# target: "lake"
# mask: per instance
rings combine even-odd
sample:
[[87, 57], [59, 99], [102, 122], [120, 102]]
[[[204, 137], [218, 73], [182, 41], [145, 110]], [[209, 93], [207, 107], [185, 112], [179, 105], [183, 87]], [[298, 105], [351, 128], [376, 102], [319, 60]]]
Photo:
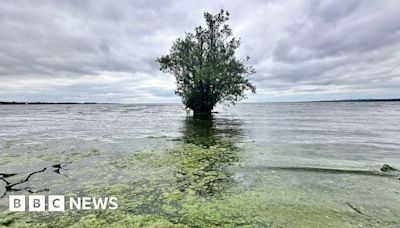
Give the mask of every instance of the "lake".
[[[5, 181], [0, 181], [0, 223], [7, 226], [45, 224], [50, 226], [89, 225], [97, 227], [113, 225], [146, 226], [158, 224], [166, 226], [192, 226], [307, 227], [356, 227], [363, 226], [400, 227], [400, 176], [398, 171], [384, 172], [379, 169], [385, 164], [400, 169], [400, 102], [301, 102], [296, 103], [243, 103], [230, 107], [218, 107], [211, 120], [195, 120], [184, 111], [181, 105], [171, 104], [143, 104], [9, 105], [0, 105], [0, 175]], [[66, 214], [36, 213], [8, 213], [8, 194], [29, 194], [37, 192], [46, 195], [57, 194], [76, 196], [117, 196], [120, 202], [116, 213], [89, 211], [70, 211]], [[20, 182], [33, 173], [28, 181]]]

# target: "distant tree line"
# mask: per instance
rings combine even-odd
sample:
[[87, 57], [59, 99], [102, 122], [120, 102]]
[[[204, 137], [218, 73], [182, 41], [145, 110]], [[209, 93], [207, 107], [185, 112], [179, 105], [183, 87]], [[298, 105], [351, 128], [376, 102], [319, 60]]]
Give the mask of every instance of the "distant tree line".
[[31, 104], [35, 105], [36, 104], [98, 104], [95, 102], [85, 102], [81, 103], [77, 102], [22, 102], [10, 101], [12, 102], [4, 101], [0, 101], [0, 104], [12, 105], [16, 105]]

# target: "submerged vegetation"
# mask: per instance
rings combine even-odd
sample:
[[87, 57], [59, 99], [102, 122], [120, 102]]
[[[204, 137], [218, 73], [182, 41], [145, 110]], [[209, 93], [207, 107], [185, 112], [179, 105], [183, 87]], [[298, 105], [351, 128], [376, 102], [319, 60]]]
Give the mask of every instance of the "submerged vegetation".
[[235, 182], [233, 175], [229, 170], [234, 166], [238, 165], [239, 158], [237, 152], [232, 151], [232, 142], [221, 142], [221, 144], [209, 146], [182, 143], [160, 155], [158, 152], [145, 151], [136, 153], [128, 159], [117, 160], [113, 165], [127, 164], [142, 168], [149, 167], [157, 171], [165, 170], [155, 175], [147, 175], [126, 184], [116, 184], [105, 189], [92, 186], [80, 194], [95, 196], [110, 195], [117, 196], [120, 207], [115, 211], [68, 211], [61, 215], [52, 213], [36, 214], [24, 217], [21, 213], [4, 212], [0, 222], [1, 226], [34, 227], [177, 227], [262, 227], [266, 226], [275, 227], [289, 226], [294, 227], [355, 227], [367, 225], [390, 225], [390, 223], [371, 218], [360, 213], [337, 211], [327, 208], [320, 208], [304, 205], [280, 203], [273, 202], [269, 194], [261, 189], [249, 189]]
[[[65, 196], [90, 196], [94, 197], [117, 196], [119, 206], [118, 210], [93, 210], [87, 211], [67, 210], [62, 214], [52, 212], [34, 213], [19, 213], [4, 211], [0, 212], [0, 227], [171, 227], [358, 227], [371, 226], [396, 227], [396, 221], [369, 214], [362, 206], [354, 202], [344, 201], [341, 209], [334, 209], [328, 205], [317, 206], [293, 201], [279, 201], [274, 197], [274, 193], [266, 190], [264, 186], [257, 183], [270, 178], [279, 178], [272, 173], [279, 169], [259, 169], [251, 174], [256, 177], [253, 184], [242, 180], [243, 163], [246, 158], [239, 143], [243, 132], [238, 123], [232, 128], [219, 128], [213, 120], [201, 120], [189, 118], [184, 123], [183, 134], [176, 143], [166, 149], [148, 149], [131, 153], [114, 160], [99, 159], [94, 171], [98, 174], [96, 182], [86, 181], [78, 191], [70, 192]], [[72, 174], [75, 165], [81, 167], [97, 156], [104, 156], [101, 150], [93, 149], [82, 153], [70, 152], [71, 157], [41, 153], [39, 157], [44, 161], [51, 162], [53, 169], [59, 168], [57, 174]], [[353, 175], [355, 172], [332, 169], [304, 168], [303, 172], [316, 172], [324, 174]], [[124, 171], [136, 175], [130, 179], [119, 179], [115, 181], [115, 175], [121, 175]], [[369, 174], [382, 173], [382, 175], [369, 175], [366, 171], [364, 176], [379, 178], [389, 176], [382, 171], [375, 171]], [[284, 188], [288, 197], [299, 197], [288, 188]], [[38, 178], [43, 172], [33, 175]], [[87, 171], [78, 169], [81, 174]]]

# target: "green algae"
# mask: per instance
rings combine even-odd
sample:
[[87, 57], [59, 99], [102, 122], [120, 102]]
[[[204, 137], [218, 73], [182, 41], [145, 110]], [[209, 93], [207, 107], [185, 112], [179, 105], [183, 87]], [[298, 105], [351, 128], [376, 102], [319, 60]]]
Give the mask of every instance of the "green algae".
[[223, 142], [211, 146], [197, 145], [190, 143], [183, 143], [163, 152], [155, 151], [145, 151], [135, 153], [113, 164], [120, 168], [121, 164], [132, 169], [146, 167], [152, 170], [164, 170], [155, 174], [143, 176], [124, 184], [115, 184], [105, 188], [97, 188], [93, 185], [78, 193], [72, 193], [68, 196], [87, 195], [95, 197], [110, 196], [116, 196], [120, 207], [116, 210], [96, 211], [66, 211], [63, 215], [47, 213], [31, 215], [17, 213], [5, 214], [0, 221], [1, 226], [22, 227], [355, 227], [374, 226], [395, 227], [395, 224], [350, 211], [341, 211], [328, 208], [298, 204], [280, 203], [273, 200], [268, 192], [257, 189], [248, 189], [236, 182], [233, 176], [235, 167], [239, 168], [240, 161], [239, 150], [233, 147], [232, 142]]
[[[172, 148], [167, 148], [164, 144], [162, 149], [155, 148], [123, 154], [112, 160], [113, 154], [108, 157], [106, 152], [94, 149], [85, 151], [64, 151], [51, 155], [47, 150], [40, 153], [39, 158], [45, 161], [79, 163], [79, 169], [72, 169], [66, 173], [75, 177], [88, 173], [95, 174], [88, 179], [79, 180], [79, 190], [69, 191], [66, 197], [88, 196], [97, 197], [114, 196], [118, 198], [119, 209], [115, 210], [99, 210], [81, 211], [67, 210], [63, 213], [0, 213], [0, 227], [204, 227], [398, 227], [398, 223], [370, 213], [357, 203], [343, 201], [343, 207], [334, 207], [328, 204], [311, 205], [294, 199], [300, 198], [298, 189], [289, 187], [277, 188], [286, 199], [282, 200], [276, 194], [265, 189], [265, 185], [273, 185], [273, 179], [283, 178], [272, 173], [276, 171], [290, 171], [328, 175], [345, 174], [366, 177], [388, 176], [380, 171], [346, 170], [305, 167], [284, 167], [272, 168], [258, 167], [248, 172], [253, 182], [261, 181], [264, 185], [256, 186], [239, 181], [237, 175], [250, 169], [243, 160], [243, 152], [237, 145], [240, 128], [220, 129], [211, 122], [187, 119], [184, 126], [183, 137], [178, 139]], [[348, 203], [363, 213], [359, 213], [348, 206]], [[94, 157], [91, 167], [85, 166]], [[57, 182], [62, 188], [63, 178]], [[221, 133], [225, 137], [217, 137]]]
[[115, 160], [109, 163], [116, 168], [136, 169], [139, 167], [141, 168], [146, 167], [153, 168], [168, 165], [168, 161], [166, 160], [165, 159], [164, 155], [159, 153], [156, 151], [149, 150], [145, 150], [143, 151], [135, 152], [121, 159]]
[[268, 198], [268, 194], [260, 192], [247, 192], [239, 194], [229, 194], [219, 198], [203, 198], [194, 194], [189, 194], [181, 198], [172, 201], [176, 203], [179, 208], [174, 210], [165, 206], [161, 207], [159, 211], [153, 213], [141, 211], [141, 212], [119, 210], [115, 212], [94, 212], [78, 214], [67, 214], [50, 220], [45, 223], [36, 222], [32, 220], [23, 222], [19, 221], [11, 224], [16, 227], [23, 227], [28, 224], [32, 227], [148, 227], [358, 227], [371, 226], [375, 227], [382, 226], [388, 227], [394, 224], [372, 219], [366, 216], [355, 213], [347, 212], [340, 212], [324, 208], [311, 207], [303, 205], [289, 204], [278, 204], [269, 202]]
[[20, 157], [20, 155], [15, 153], [8, 153], [0, 155], [0, 165], [5, 165], [9, 163], [14, 161]]
[[207, 147], [205, 146], [200, 146], [193, 144], [184, 144], [176, 148], [169, 152], [170, 156], [176, 160], [172, 163], [175, 167], [174, 177], [175, 176], [178, 187], [181, 191], [186, 191], [191, 190], [196, 192], [201, 195], [214, 195], [226, 189], [233, 183], [231, 166], [238, 162], [238, 151], [233, 148], [231, 142], [225, 141], [219, 145], [215, 145]]
[[16, 145], [16, 141], [6, 141], [4, 145], [2, 146], [6, 149], [9, 149], [15, 145]]
[[101, 154], [99, 149], [93, 148], [93, 149], [86, 151], [62, 151], [62, 153], [57, 153], [55, 154], [49, 153], [45, 151], [36, 156], [44, 161], [59, 162], [73, 162], [77, 163], [82, 161], [82, 159], [88, 158], [99, 155]]

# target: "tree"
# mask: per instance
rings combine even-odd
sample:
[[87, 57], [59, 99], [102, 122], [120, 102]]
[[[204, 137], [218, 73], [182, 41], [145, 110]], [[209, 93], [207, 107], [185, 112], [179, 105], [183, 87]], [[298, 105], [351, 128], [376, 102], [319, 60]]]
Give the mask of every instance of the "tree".
[[196, 27], [194, 33], [186, 33], [186, 37], [177, 39], [173, 44], [168, 55], [164, 55], [156, 60], [161, 66], [160, 70], [166, 73], [171, 73], [176, 77], [177, 87], [175, 93], [181, 97], [185, 107], [193, 110], [195, 116], [200, 114], [211, 115], [211, 111], [217, 103], [227, 102], [232, 104], [244, 98], [248, 90], [255, 94], [255, 88], [249, 81], [247, 76], [256, 72], [251, 66], [246, 66], [249, 56], [244, 59], [239, 59], [235, 56], [235, 52], [240, 44], [240, 40], [232, 36], [232, 31], [226, 23], [229, 19], [229, 13], [221, 9], [220, 13], [213, 15], [209, 13], [204, 13], [204, 17], [206, 21], [206, 27]]

